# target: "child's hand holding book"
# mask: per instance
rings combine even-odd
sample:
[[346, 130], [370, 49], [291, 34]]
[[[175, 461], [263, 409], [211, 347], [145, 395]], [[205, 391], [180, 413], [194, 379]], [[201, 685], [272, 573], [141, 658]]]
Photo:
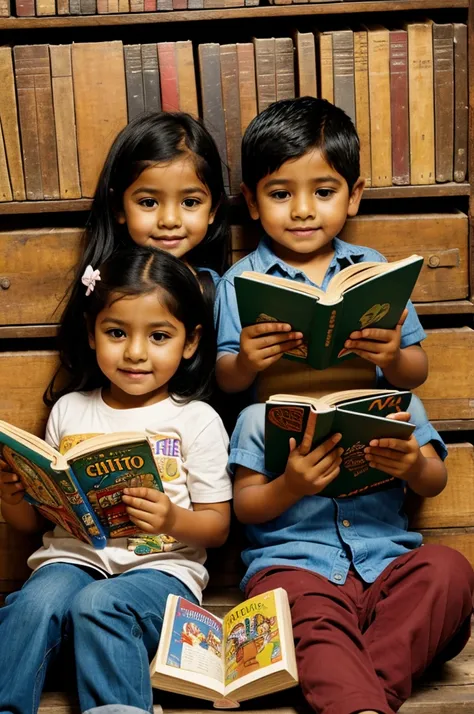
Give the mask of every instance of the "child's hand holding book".
[[408, 310], [406, 307], [394, 329], [370, 328], [366, 328], [360, 331], [352, 332], [346, 341], [344, 347], [359, 356], [371, 362], [383, 370], [391, 366], [399, 357], [401, 345], [401, 333], [402, 327], [408, 315]]
[[0, 498], [6, 503], [13, 506], [18, 505], [23, 500], [25, 493], [25, 488], [18, 475], [11, 471], [5, 461], [0, 458]]
[[[420, 464], [423, 457], [418, 443], [413, 432], [408, 439], [384, 438], [371, 440], [368, 447], [364, 449], [365, 457], [371, 468], [375, 468], [388, 474], [396, 478], [406, 481], [410, 484], [410, 476], [417, 476], [420, 469]], [[407, 412], [399, 412], [388, 415], [387, 418], [406, 422], [410, 422], [410, 414]]]
[[169, 533], [173, 528], [176, 518], [176, 508], [170, 499], [168, 495], [155, 489], [143, 487], [136, 487], [134, 488], [125, 488], [123, 494], [122, 499], [126, 506], [127, 513], [131, 521], [141, 530], [148, 533]]
[[284, 354], [301, 345], [303, 341], [303, 334], [292, 330], [291, 325], [272, 321], [262, 322], [242, 328], [240, 342], [239, 363], [246, 371], [257, 373], [266, 369], [281, 358]]

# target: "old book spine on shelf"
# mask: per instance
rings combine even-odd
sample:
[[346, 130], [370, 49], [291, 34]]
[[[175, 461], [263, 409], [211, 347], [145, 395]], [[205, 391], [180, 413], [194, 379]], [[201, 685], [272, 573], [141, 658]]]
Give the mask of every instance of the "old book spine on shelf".
[[35, 16], [35, 0], [16, 0], [15, 6], [16, 8], [16, 15], [19, 17], [31, 16]]
[[433, 65], [434, 87], [435, 125], [435, 177], [437, 183], [453, 181], [454, 124], [454, 64], [453, 27], [451, 23], [443, 24], [433, 23], [432, 27], [433, 35]]
[[434, 120], [433, 63], [432, 28], [430, 22], [414, 22], [405, 24], [408, 34], [408, 72], [409, 94], [410, 148], [410, 175], [411, 185], [435, 184], [435, 153]]
[[254, 47], [252, 43], [237, 43], [237, 52], [239, 79], [239, 87], [240, 109], [241, 131], [242, 137], [248, 125], [257, 114], [257, 100], [255, 70], [255, 62]]
[[213, 9], [242, 7], [244, 4], [244, 0], [204, 0], [204, 9]]
[[147, 12], [152, 12], [156, 11], [156, 0], [144, 0], [144, 11]]
[[188, 0], [188, 9], [193, 10], [199, 9], [203, 9], [204, 5], [204, 0]]
[[80, 9], [81, 15], [89, 15], [96, 14], [96, 0], [80, 0]]
[[10, 4], [10, 0], [0, 0], [0, 17], [9, 17], [11, 13]]
[[454, 166], [453, 173], [454, 181], [459, 182], [465, 181], [467, 172], [468, 144], [469, 108], [468, 91], [468, 61], [467, 25], [460, 23], [454, 23], [454, 75], [455, 97], [454, 124]]
[[0, 202], [5, 202], [12, 201], [12, 193], [8, 169], [6, 153], [1, 123], [0, 121]]
[[227, 157], [229, 172], [230, 194], [239, 194], [242, 177], [241, 172], [241, 138], [240, 115], [240, 104], [238, 78], [238, 65], [236, 44], [220, 45], [220, 56], [222, 91], [226, 135]]
[[392, 138], [392, 182], [396, 185], [408, 185], [410, 181], [409, 140], [408, 95], [408, 45], [407, 32], [403, 30], [391, 30], [390, 35], [390, 95]]
[[245, 0], [245, 5], [246, 7], [251, 6], [258, 6], [259, 4], [259, 0]]
[[126, 13], [130, 12], [130, 7], [129, 0], [118, 0], [118, 12], [121, 13]]
[[356, 117], [356, 126], [360, 142], [360, 168], [361, 176], [365, 179], [366, 187], [371, 187], [371, 162], [370, 129], [369, 94], [368, 63], [368, 48], [367, 31], [363, 30], [358, 30], [354, 32], [354, 85]]
[[160, 11], [172, 11], [173, 7], [172, 0], [157, 0], [157, 10]]
[[60, 15], [69, 15], [69, 0], [57, 0], [57, 14]]
[[260, 114], [261, 112], [272, 103], [276, 101], [276, 82], [275, 59], [275, 42], [274, 38], [253, 38], [255, 49], [256, 71], [258, 110]]
[[157, 47], [155, 43], [151, 44], [145, 44], [141, 45], [142, 74], [143, 74], [143, 88], [145, 111], [161, 111], [161, 96]]
[[129, 122], [144, 111], [145, 107], [144, 98], [141, 45], [125, 45], [124, 50], [125, 70], [127, 94], [128, 120]]
[[332, 32], [324, 32], [318, 33], [319, 43], [319, 56], [320, 78], [321, 98], [334, 104], [334, 86], [333, 63], [333, 43]]
[[97, 0], [97, 14], [108, 14], [109, 12], [109, 0]]
[[178, 41], [176, 45], [177, 63], [180, 111], [186, 112], [197, 118], [199, 117], [197, 95], [196, 78], [192, 41]]
[[0, 122], [2, 130], [13, 200], [20, 201], [25, 200], [26, 196], [20, 140], [19, 123], [17, 109], [17, 102], [15, 88], [15, 82], [11, 47], [0, 47]]
[[43, 192], [37, 116], [35, 89], [35, 79], [36, 63], [31, 57], [31, 51], [35, 47], [27, 46], [16, 46], [14, 50], [15, 73], [21, 135], [21, 139], [26, 189], [26, 195], [29, 200], [40, 200], [44, 198]]
[[388, 186], [392, 184], [391, 128], [390, 103], [389, 47], [389, 30], [378, 26], [368, 29], [369, 99], [371, 135], [371, 172], [372, 186]]
[[227, 156], [225, 122], [222, 95], [222, 90], [220, 64], [220, 46], [216, 43], [200, 44], [198, 48], [201, 86], [201, 95], [204, 124], [215, 140], [222, 162], [224, 184], [227, 190], [229, 189], [229, 174], [227, 166]]
[[187, 8], [187, 0], [172, 0], [173, 10], [186, 10]]
[[316, 63], [315, 38], [313, 32], [300, 32], [296, 29], [293, 34], [296, 48], [297, 66], [297, 93], [298, 97], [305, 96], [317, 97], [317, 84]]
[[53, 98], [57, 146], [60, 199], [76, 199], [81, 197], [77, 147], [72, 74], [71, 45], [52, 45], [48, 48], [50, 52]]
[[295, 88], [294, 46], [291, 38], [275, 38], [275, 62], [276, 84], [276, 90], [277, 100], [290, 99], [296, 97]]
[[80, 0], [69, 0], [69, 11], [71, 15], [79, 15], [81, 10], [80, 5]]
[[49, 49], [48, 45], [36, 45], [31, 55], [32, 64], [36, 63], [35, 84], [36, 108], [37, 113], [39, 148], [41, 165], [43, 195], [46, 200], [56, 200], [60, 198], [58, 165], [55, 123], [54, 116]]
[[135, 13], [145, 12], [144, 11], [144, 0], [130, 0], [130, 12]]
[[179, 95], [178, 76], [176, 52], [176, 44], [173, 42], [163, 42], [157, 44], [160, 74], [161, 90], [161, 101], [163, 111], [167, 111], [174, 112], [179, 111]]
[[36, 0], [36, 16], [51, 16], [56, 14], [55, 0]]
[[333, 32], [332, 38], [333, 46], [333, 65], [334, 87], [334, 103], [345, 111], [355, 124], [356, 120], [355, 111], [354, 70], [354, 55], [353, 32], [350, 28]]
[[72, 62], [79, 162], [82, 193], [84, 197], [93, 197], [100, 172], [109, 149], [114, 139], [127, 122], [126, 88], [123, 55], [123, 44], [119, 41], [94, 43], [78, 43], [72, 45]]

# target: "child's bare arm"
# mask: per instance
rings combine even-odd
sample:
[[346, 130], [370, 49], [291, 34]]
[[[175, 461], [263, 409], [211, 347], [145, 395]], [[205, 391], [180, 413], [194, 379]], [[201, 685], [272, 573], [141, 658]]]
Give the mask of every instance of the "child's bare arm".
[[302, 333], [291, 331], [291, 326], [284, 323], [265, 322], [243, 328], [240, 337], [240, 353], [223, 355], [216, 363], [216, 373], [217, 383], [224, 392], [240, 392], [248, 388], [254, 381], [258, 373], [266, 369], [281, 358], [285, 352], [299, 346], [302, 342]]
[[8, 469], [4, 461], [0, 460], [0, 488], [1, 510], [3, 517], [7, 523], [17, 530], [27, 533], [35, 533], [40, 531], [44, 523], [44, 520], [39, 512], [30, 504], [24, 500], [24, 496], [25, 490], [19, 477]]
[[127, 511], [132, 522], [136, 524], [143, 532], [156, 534], [165, 533], [180, 542], [197, 547], [218, 547], [226, 541], [228, 534], [230, 522], [230, 503], [226, 502], [205, 504], [201, 503], [193, 503], [193, 511], [183, 508], [173, 503], [167, 495], [157, 490], [143, 487], [124, 489], [123, 501], [127, 506]]
[[401, 332], [403, 324], [408, 314], [408, 310], [406, 308], [394, 330], [389, 330], [377, 328], [368, 328], [351, 333], [350, 338], [345, 343], [345, 347], [361, 357], [371, 362], [381, 368], [387, 380], [397, 388], [406, 389], [414, 389], [425, 381], [428, 375], [428, 361], [427, 356], [420, 345], [413, 345], [403, 348], [401, 346]]
[[277, 517], [306, 495], [314, 495], [320, 492], [339, 474], [342, 449], [335, 447], [342, 435], [336, 434], [332, 436], [314, 450], [310, 451], [316, 420], [311, 412], [303, 439], [298, 448], [294, 439], [290, 439], [290, 451], [285, 472], [277, 478], [270, 480], [262, 474], [243, 467], [237, 468], [234, 490], [234, 508], [237, 518], [244, 523], [264, 523]]
[[[411, 490], [423, 497], [432, 497], [437, 495], [445, 488], [447, 481], [447, 473], [445, 465], [431, 444], [420, 447], [413, 433], [408, 440], [392, 439], [388, 438], [373, 440], [365, 450], [366, 458], [370, 465], [381, 470], [390, 475], [407, 482]], [[391, 418], [402, 421], [408, 421], [410, 416], [407, 412], [390, 415]]]

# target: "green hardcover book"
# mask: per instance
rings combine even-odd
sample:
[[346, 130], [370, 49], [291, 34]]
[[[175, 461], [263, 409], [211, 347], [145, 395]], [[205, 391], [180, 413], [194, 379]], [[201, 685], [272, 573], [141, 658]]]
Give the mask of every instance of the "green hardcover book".
[[[75, 537], [89, 543], [98, 549], [106, 547], [107, 538], [136, 536], [141, 531], [129, 519], [122, 498], [124, 488], [142, 486], [163, 490], [162, 482], [154, 457], [152, 447], [145, 434], [136, 432], [106, 434], [87, 439], [62, 454], [41, 439], [0, 420], [0, 458], [6, 463], [8, 468], [18, 474], [25, 488], [25, 499], [34, 506], [50, 521], [61, 526]], [[162, 451], [163, 446], [158, 440], [154, 446]]]
[[313, 440], [313, 449], [334, 433], [341, 433], [342, 437], [337, 446], [344, 449], [339, 475], [318, 495], [336, 498], [348, 497], [394, 486], [397, 480], [386, 473], [370, 467], [364, 456], [364, 449], [372, 439], [387, 438], [408, 439], [416, 427], [412, 424], [387, 418], [388, 414], [408, 411], [411, 398], [410, 391], [375, 390], [348, 390], [327, 395], [318, 399], [281, 394], [271, 396], [266, 403], [265, 438], [265, 468], [276, 475], [284, 472], [289, 454], [289, 439], [293, 437], [299, 445], [303, 437], [310, 412], [316, 412], [316, 425]]
[[306, 362], [315, 369], [324, 369], [352, 355], [343, 345], [353, 331], [371, 327], [393, 329], [397, 324], [409, 299], [423, 264], [423, 257], [414, 254], [409, 258], [389, 263], [362, 262], [345, 268], [332, 278], [325, 292], [317, 287], [291, 280], [248, 271], [234, 279], [240, 318], [243, 327], [260, 322], [276, 322], [289, 323], [294, 331], [302, 332], [305, 337], [302, 345], [284, 355], [290, 359]]

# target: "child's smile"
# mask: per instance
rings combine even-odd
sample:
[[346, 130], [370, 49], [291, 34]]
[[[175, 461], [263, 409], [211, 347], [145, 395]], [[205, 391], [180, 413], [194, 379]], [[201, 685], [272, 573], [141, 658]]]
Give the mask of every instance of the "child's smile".
[[94, 332], [90, 337], [90, 346], [95, 349], [98, 365], [110, 382], [110, 386], [103, 390], [103, 397], [107, 404], [116, 408], [142, 407], [158, 402], [168, 397], [168, 383], [176, 372], [182, 359], [192, 357], [199, 341], [187, 340], [184, 326], [166, 307], [163, 292], [158, 289], [138, 296], [116, 296], [97, 316]]

